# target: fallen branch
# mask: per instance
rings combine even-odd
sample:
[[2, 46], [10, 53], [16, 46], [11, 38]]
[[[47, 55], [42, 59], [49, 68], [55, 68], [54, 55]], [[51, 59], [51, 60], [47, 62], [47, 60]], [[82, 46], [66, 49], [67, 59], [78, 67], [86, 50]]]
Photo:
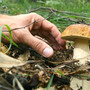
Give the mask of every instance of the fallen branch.
[[72, 22], [81, 24], [81, 23], [89, 25], [88, 23], [87, 23], [83, 20], [78, 20], [78, 21], [68, 18], [55, 14], [58, 13], [63, 13], [76, 16], [80, 16], [85, 18], [90, 19], [89, 17], [82, 15], [80, 15], [78, 14], [65, 11], [59, 11], [55, 9], [47, 7], [40, 7], [29, 11], [30, 13], [33, 12], [41, 10], [41, 9], [50, 11], [52, 14], [56, 16], [67, 20]]
[[33, 12], [37, 11], [41, 9], [47, 10], [55, 12], [63, 13], [71, 15], [80, 16], [85, 17], [90, 19], [90, 18], [84, 15], [80, 15], [78, 14], [65, 11], [59, 11], [59, 10], [47, 7], [40, 7], [29, 11], [30, 13]]

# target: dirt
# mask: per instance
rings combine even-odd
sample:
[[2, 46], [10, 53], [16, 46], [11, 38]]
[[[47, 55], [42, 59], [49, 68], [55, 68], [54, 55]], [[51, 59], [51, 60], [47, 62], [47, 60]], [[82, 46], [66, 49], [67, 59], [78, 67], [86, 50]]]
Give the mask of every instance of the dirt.
[[[82, 85], [78, 86], [74, 87], [72, 84], [73, 82], [71, 80], [73, 76], [75, 78], [74, 82], [76, 79], [77, 78], [81, 80], [85, 80], [90, 82], [90, 77], [88, 78], [83, 76], [90, 76], [90, 63], [87, 64], [82, 66], [79, 65], [78, 60], [73, 60], [72, 57], [73, 52], [73, 48], [72, 44], [69, 43], [66, 50], [55, 51], [53, 57], [49, 58], [45, 58], [40, 55], [37, 53], [31, 48], [24, 45], [18, 45], [22, 48], [21, 50], [13, 46], [8, 54], [10, 56], [14, 58], [16, 58], [22, 60], [30, 60], [34, 62], [30, 63], [29, 63], [23, 66], [19, 67], [13, 67], [8, 69], [6, 68], [1, 68], [0, 72], [2, 76], [1, 77], [3, 82], [5, 80], [4, 84], [1, 85], [3, 86], [0, 86], [1, 89], [0, 90], [13, 90], [13, 88], [17, 90], [22, 90], [24, 89], [20, 89], [20, 85], [18, 85], [18, 82], [14, 81], [14, 79], [19, 81], [22, 87], [26, 90], [45, 90], [46, 86], [47, 87], [50, 80], [53, 74], [54, 74], [54, 77], [51, 86], [55, 89], [48, 89], [51, 90], [76, 90], [76, 88], [77, 87], [77, 90], [86, 90], [81, 88], [83, 87]], [[75, 86], [77, 84], [79, 84], [75, 82]], [[9, 82], [8, 83], [8, 84], [5, 83]], [[90, 89], [85, 89], [88, 90]]]

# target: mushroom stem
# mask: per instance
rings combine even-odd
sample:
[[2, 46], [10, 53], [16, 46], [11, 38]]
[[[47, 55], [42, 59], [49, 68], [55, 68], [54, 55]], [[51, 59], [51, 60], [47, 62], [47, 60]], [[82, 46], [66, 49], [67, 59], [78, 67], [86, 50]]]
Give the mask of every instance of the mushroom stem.
[[75, 46], [73, 53], [73, 59], [80, 59], [88, 56], [89, 55], [90, 55], [89, 45], [88, 40], [82, 39], [76, 39], [75, 41], [75, 45], [74, 48]]

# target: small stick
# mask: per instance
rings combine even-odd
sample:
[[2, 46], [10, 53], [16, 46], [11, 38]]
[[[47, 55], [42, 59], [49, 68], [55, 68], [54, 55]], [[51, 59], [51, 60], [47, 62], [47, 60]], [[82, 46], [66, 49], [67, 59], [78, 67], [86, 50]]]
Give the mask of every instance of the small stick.
[[[17, 28], [11, 29], [11, 31], [12, 31], [25, 28], [35, 23], [37, 23], [48, 19], [49, 17], [46, 19], [45, 18], [40, 20], [34, 21], [32, 23], [28, 24], [25, 26], [24, 26]], [[3, 32], [10, 32], [7, 30], [3, 30]]]

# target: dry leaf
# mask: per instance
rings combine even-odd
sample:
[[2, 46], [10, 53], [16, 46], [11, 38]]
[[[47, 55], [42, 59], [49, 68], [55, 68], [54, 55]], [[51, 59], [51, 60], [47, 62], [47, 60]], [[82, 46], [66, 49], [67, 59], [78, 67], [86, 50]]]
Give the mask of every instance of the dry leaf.
[[19, 55], [18, 59], [22, 61], [28, 60], [28, 59], [30, 56], [30, 51], [27, 51], [23, 54]]
[[7, 49], [4, 45], [2, 48], [1, 46], [1, 52], [5, 53], [8, 49], [8, 47]]
[[[73, 77], [71, 80], [71, 82], [70, 86], [73, 90], [90, 90], [90, 87], [89, 89], [90, 85], [90, 81], [84, 80], [83, 80], [76, 78]], [[83, 89], [81, 89], [81, 88], [82, 88]]]
[[26, 64], [27, 63], [29, 62], [27, 61], [21, 61], [13, 58], [9, 56], [4, 54], [5, 53], [0, 52], [0, 67], [5, 67], [9, 68], [15, 66], [21, 66]]
[[[2, 42], [1, 44], [1, 52], [5, 53], [8, 49], [8, 48], [5, 44], [5, 47]], [[8, 51], [8, 53], [9, 53], [9, 52]]]

